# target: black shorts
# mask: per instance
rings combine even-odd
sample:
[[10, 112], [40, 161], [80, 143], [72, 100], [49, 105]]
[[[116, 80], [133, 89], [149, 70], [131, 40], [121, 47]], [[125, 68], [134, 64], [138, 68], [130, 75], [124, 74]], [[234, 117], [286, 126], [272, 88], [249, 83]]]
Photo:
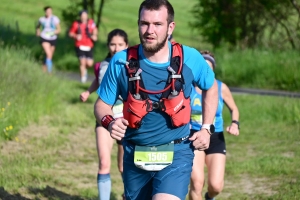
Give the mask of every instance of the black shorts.
[[93, 48], [92, 48], [88, 51], [83, 51], [78, 48], [80, 47], [75, 47], [75, 51], [77, 56], [79, 59], [84, 58], [93, 59]]
[[[120, 145], [122, 145], [123, 141], [124, 140], [116, 140], [116, 143]], [[101, 127], [101, 123], [100, 125], [96, 120], [96, 123], [95, 128], [100, 127]]]
[[[209, 148], [205, 150], [204, 151], [206, 155], [210, 154], [219, 153], [226, 155], [226, 145], [224, 136], [223, 132], [215, 132], [215, 133], [211, 135]], [[191, 134], [192, 134], [198, 131], [195, 130], [191, 130]]]
[[40, 44], [41, 44], [45, 42], [50, 43], [50, 45], [55, 47], [56, 45], [56, 43], [57, 39], [53, 40], [49, 40], [42, 38], [40, 38]]

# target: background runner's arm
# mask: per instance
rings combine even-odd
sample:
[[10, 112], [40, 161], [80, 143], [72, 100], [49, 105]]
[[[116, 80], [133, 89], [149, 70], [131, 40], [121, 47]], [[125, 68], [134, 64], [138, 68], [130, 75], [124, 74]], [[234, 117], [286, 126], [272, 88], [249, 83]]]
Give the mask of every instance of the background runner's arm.
[[101, 121], [104, 116], [109, 115], [113, 116], [112, 107], [112, 106], [107, 104], [104, 102], [99, 98], [98, 98], [94, 106], [94, 114], [96, 119], [99, 124], [101, 124]]
[[60, 33], [61, 31], [60, 23], [57, 23], [56, 25], [56, 29], [54, 33], [56, 35]]
[[96, 27], [93, 29], [92, 36], [91, 37], [93, 41], [97, 41], [98, 35], [98, 29]]
[[40, 20], [39, 20], [36, 26], [36, 35], [39, 36], [40, 36], [40, 30], [41, 24]]
[[202, 95], [202, 108], [203, 124], [212, 124], [216, 113], [218, 102], [218, 88], [217, 83], [214, 79], [214, 83], [213, 85], [210, 89], [206, 90], [203, 90]]
[[78, 25], [75, 25], [78, 23], [74, 22], [71, 27], [69, 33], [69, 37], [74, 38], [72, 39], [77, 39], [77, 33], [76, 33]]
[[[234, 121], [239, 121], [239, 111], [237, 106], [229, 89], [227, 85], [223, 83], [222, 84], [222, 96], [224, 101], [226, 105], [230, 111], [231, 115], [231, 120]], [[233, 123], [231, 125], [238, 126], [237, 124]]]
[[94, 80], [90, 86], [87, 91], [91, 94], [92, 93], [97, 90], [99, 86], [97, 85], [99, 85], [97, 79], [94, 79]]

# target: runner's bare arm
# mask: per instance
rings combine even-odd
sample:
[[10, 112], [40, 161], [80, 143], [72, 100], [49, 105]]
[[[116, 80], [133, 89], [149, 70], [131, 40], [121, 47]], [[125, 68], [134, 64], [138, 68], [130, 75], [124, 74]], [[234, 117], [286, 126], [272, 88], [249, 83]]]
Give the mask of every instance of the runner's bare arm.
[[[108, 125], [106, 128], [110, 133], [111, 137], [117, 140], [122, 140], [122, 139], [125, 135], [126, 130], [128, 125], [128, 121], [127, 120], [122, 118], [118, 118], [118, 119], [109, 120], [111, 121]], [[98, 99], [95, 104], [94, 111], [95, 116], [98, 123], [102, 123], [101, 124], [104, 128], [105, 126], [102, 122], [103, 117], [109, 115], [113, 116], [112, 107], [112, 106], [107, 104], [104, 102], [99, 98]], [[106, 117], [107, 120], [110, 117]]]
[[212, 124], [216, 113], [218, 102], [218, 88], [216, 80], [215, 79], [213, 86], [208, 90], [203, 90], [202, 95], [202, 110], [203, 120], [203, 124]]
[[107, 104], [104, 102], [103, 102], [99, 97], [95, 103], [94, 108], [94, 114], [96, 119], [99, 124], [101, 124], [101, 121], [104, 116], [109, 115], [113, 116], [112, 107], [112, 106]]
[[75, 22], [74, 22], [71, 27], [69, 31], [69, 37], [75, 39], [77, 39], [76, 29], [76, 25]]
[[61, 28], [60, 23], [57, 23], [56, 25], [56, 29], [54, 33], [57, 35], [61, 32]]
[[[214, 83], [212, 87], [206, 91], [204, 89], [202, 92], [202, 110], [203, 124], [212, 124], [216, 113], [218, 101], [218, 88], [217, 83], [215, 80]], [[194, 133], [192, 137], [190, 137], [190, 140], [193, 141], [193, 145], [196, 149], [200, 150], [204, 150], [208, 148], [209, 147], [210, 139], [210, 134], [206, 129], [202, 129], [199, 131]]]
[[97, 41], [98, 37], [98, 31], [97, 27], [95, 28], [94, 29], [92, 33], [92, 37], [91, 37], [93, 41]]
[[36, 36], [40, 36], [40, 28], [41, 24], [40, 21], [38, 21], [36, 27]]

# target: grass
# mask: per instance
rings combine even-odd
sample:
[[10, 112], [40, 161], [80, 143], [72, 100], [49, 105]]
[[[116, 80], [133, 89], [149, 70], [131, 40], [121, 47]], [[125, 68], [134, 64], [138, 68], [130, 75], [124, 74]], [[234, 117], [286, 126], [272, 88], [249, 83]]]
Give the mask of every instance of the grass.
[[[1, 66], [0, 85], [0, 194], [1, 199], [19, 199], [23, 200], [32, 199], [97, 199], [96, 176], [98, 166], [95, 146], [93, 104], [96, 99], [96, 94], [92, 95], [88, 102], [80, 104], [78, 95], [89, 86], [55, 76], [49, 76], [41, 72], [39, 63], [34, 60], [37, 44], [33, 45], [34, 37], [32, 32], [33, 20], [43, 14], [41, 8], [47, 4], [51, 4], [59, 14], [68, 2], [58, 0], [38, 2], [33, 0], [21, 1], [12, 5], [10, 1], [4, 0], [1, 5], [3, 9], [0, 15], [0, 20], [4, 17], [19, 21], [21, 33], [17, 33], [11, 30], [0, 29], [1, 39], [9, 33], [12, 38], [16, 34], [15, 40], [4, 40], [12, 43], [7, 46], [0, 46], [0, 62]], [[243, 199], [277, 200], [300, 199], [300, 173], [299, 169], [300, 143], [299, 137], [300, 127], [300, 99], [249, 95], [233, 95], [239, 108], [241, 125], [240, 136], [236, 137], [225, 134], [227, 145], [227, 159], [225, 188], [218, 198], [238, 200]], [[222, 50], [216, 52], [218, 65], [217, 70], [217, 77], [230, 85], [245, 87], [253, 87], [299, 91], [299, 71], [298, 66], [299, 60], [297, 52], [254, 51], [230, 52]], [[123, 1], [115, 1], [107, 2], [103, 19], [104, 23], [100, 33], [100, 41], [105, 44], [105, 34], [114, 26], [119, 25], [129, 32], [131, 41], [137, 42], [137, 33], [135, 23], [128, 23], [136, 20], [136, 12], [123, 12], [130, 10], [136, 10], [137, 5], [133, 4], [133, 0]], [[175, 1], [171, 1], [179, 12], [175, 39], [186, 44], [193, 44], [198, 48], [209, 48], [202, 46], [197, 46], [187, 25], [188, 18], [185, 14], [192, 2]], [[122, 185], [116, 162], [116, 147], [112, 154], [112, 178], [113, 188], [111, 200], [121, 199]], [[66, 65], [75, 59], [70, 52], [71, 46], [59, 49], [56, 55], [56, 67], [60, 62]], [[229, 112], [224, 109], [224, 118], [227, 125], [230, 121]], [[60, 45], [67, 44], [67, 38], [62, 37]], [[99, 52], [104, 52], [104, 45], [99, 44]], [[118, 24], [110, 23], [117, 20]]]
[[40, 66], [31, 59], [30, 60], [31, 55], [29, 50], [25, 48], [17, 49], [13, 47], [7, 48], [0, 48], [0, 63], [1, 67], [0, 80], [0, 84], [1, 88], [0, 95], [1, 100], [0, 105], [1, 110], [0, 113], [0, 139], [13, 139], [16, 134], [20, 129], [20, 127], [26, 126], [29, 122], [33, 122], [38, 120], [40, 116], [47, 115], [52, 113], [52, 108], [55, 108], [58, 103], [56, 96], [57, 95], [56, 88], [60, 87], [60, 82], [42, 73], [39, 69]]
[[[38, 2], [34, 0], [25, 1], [17, 0], [12, 6], [10, 0], [3, 0], [2, 5], [3, 10], [0, 14], [0, 27], [3, 31], [0, 31], [0, 38], [10, 45], [11, 43], [25, 46], [31, 48], [35, 58], [40, 61], [43, 59], [42, 50], [39, 44], [39, 39], [35, 37], [35, 30], [34, 26], [38, 19], [40, 17], [44, 14], [42, 8], [47, 5], [51, 5], [55, 14], [62, 20], [62, 10], [68, 7], [70, 1], [58, 1], [58, 0]], [[131, 45], [139, 43], [137, 27], [137, 14], [139, 5], [134, 0], [124, 1], [107, 1], [104, 8], [103, 13], [102, 23], [100, 27], [99, 40], [96, 44], [94, 53], [95, 57], [95, 60], [102, 60], [107, 54], [107, 49], [106, 44], [107, 34], [112, 30], [116, 28], [120, 28], [126, 31], [129, 36], [129, 41]], [[54, 56], [55, 65], [58, 69], [71, 70], [77, 70], [78, 66], [73, 47], [74, 43], [66, 34], [67, 26], [62, 21], [62, 31], [59, 37], [56, 52]], [[174, 6], [177, 11], [176, 16], [177, 27], [173, 37], [177, 38], [180, 41], [190, 45], [195, 44], [195, 39], [200, 39], [198, 36], [194, 35], [192, 30], [188, 26], [190, 16], [189, 11], [192, 7], [195, 0], [183, 3], [179, 1], [171, 0]], [[19, 31], [17, 31], [16, 22], [18, 23]], [[200, 48], [200, 42], [195, 46]]]
[[[300, 60], [298, 54], [300, 52], [291, 50], [285, 51], [280, 51], [268, 49], [242, 50], [228, 51], [225, 46], [223, 48], [214, 50], [217, 61], [217, 76], [230, 86], [235, 86], [268, 89], [295, 91], [300, 91], [299, 79], [300, 77], [299, 66]], [[43, 7], [47, 5], [53, 6], [54, 14], [61, 18], [62, 10], [68, 7], [70, 1], [40, 1], [32, 0], [24, 1], [18, 0], [12, 5], [9, 0], [3, 0], [2, 5], [2, 11], [0, 14], [0, 43], [2, 39], [7, 46], [14, 45], [24, 46], [30, 49], [34, 58], [41, 62], [44, 58], [38, 39], [34, 34], [34, 25], [38, 18], [43, 15]], [[123, 29], [128, 33], [130, 45], [139, 43], [137, 27], [137, 19], [139, 3], [135, 0], [128, 0], [124, 1], [116, 0], [114, 1], [107, 1], [104, 8], [102, 22], [99, 33], [99, 40], [96, 44], [94, 55], [96, 61], [101, 61], [107, 55], [106, 40], [106, 36], [112, 29], [117, 28]], [[183, 44], [188, 45], [200, 50], [208, 49], [212, 51], [212, 46], [203, 42], [200, 35], [188, 26], [193, 17], [190, 11], [195, 4], [196, 0], [184, 1], [170, 0], [174, 7], [176, 27], [174, 33], [175, 40]], [[56, 69], [78, 71], [78, 62], [74, 53], [73, 42], [66, 34], [67, 26], [62, 21], [62, 32], [59, 37], [56, 52], [54, 56], [54, 64]], [[16, 26], [16, 22], [18, 22], [19, 32]]]
[[300, 79], [300, 71], [299, 67], [300, 61], [297, 51], [288, 50], [286, 51], [276, 51], [268, 50], [270, 51], [256, 50], [246, 50], [242, 51], [235, 51], [224, 55], [221, 51], [216, 53], [217, 68], [216, 69], [217, 78], [225, 82], [226, 84], [237, 87], [256, 88], [273, 89], [298, 92], [300, 88], [300, 84], [298, 80]]
[[[0, 149], [1, 153], [0, 168], [0, 198], [9, 199], [97, 199], [96, 177], [97, 169], [97, 156], [95, 146], [93, 104], [96, 99], [96, 94], [92, 95], [88, 102], [80, 104], [78, 96], [88, 85], [47, 75], [40, 72], [39, 65], [31, 60], [24, 49], [18, 50], [3, 48], [0, 55], [3, 71], [1, 79], [1, 100], [5, 106], [9, 100], [12, 104], [6, 108], [5, 114], [11, 112], [5, 119], [1, 118], [0, 125], [7, 128], [14, 121], [20, 120], [20, 124], [13, 124], [15, 132], [10, 140], [6, 140], [1, 131]], [[300, 118], [300, 103], [298, 99], [250, 95], [233, 95], [240, 110], [241, 131], [238, 137], [226, 135], [227, 147], [227, 153], [226, 179], [224, 191], [220, 194], [219, 199], [281, 199], [300, 199], [299, 158], [300, 150], [299, 146]], [[112, 180], [113, 186], [111, 199], [116, 200], [121, 198], [122, 189], [121, 178], [118, 172], [116, 161], [116, 147], [112, 154]], [[230, 122], [229, 112], [224, 110], [225, 125]], [[10, 108], [17, 110], [13, 112]]]
[[[1, 142], [1, 153], [0, 184], [6, 192], [13, 196], [19, 193], [24, 197], [32, 199], [38, 198], [53, 199], [96, 199], [97, 192], [96, 185], [97, 159], [93, 133], [94, 119], [92, 113], [95, 94], [87, 104], [72, 101], [74, 97], [83, 90], [79, 87], [74, 87], [71, 93], [66, 93], [61, 103], [64, 109], [48, 117], [43, 117], [37, 122], [21, 130], [19, 134], [19, 141]], [[299, 100], [295, 99], [267, 97], [244, 95], [234, 95], [241, 114], [241, 131], [238, 137], [226, 135], [227, 151], [226, 181], [224, 191], [220, 194], [219, 199], [296, 199], [300, 197], [299, 167], [300, 162], [298, 158], [300, 153], [298, 134], [300, 130], [299, 119]], [[122, 186], [116, 163], [116, 148], [112, 155], [112, 170], [113, 190], [112, 199], [119, 199], [122, 192]], [[228, 112], [224, 112], [227, 125], [229, 121]], [[65, 86], [67, 91], [69, 85], [75, 82], [66, 82]], [[281, 105], [281, 112], [279, 112], [277, 105]], [[0, 192], [0, 197], [4, 194]], [[296, 114], [295, 108], [298, 110]]]

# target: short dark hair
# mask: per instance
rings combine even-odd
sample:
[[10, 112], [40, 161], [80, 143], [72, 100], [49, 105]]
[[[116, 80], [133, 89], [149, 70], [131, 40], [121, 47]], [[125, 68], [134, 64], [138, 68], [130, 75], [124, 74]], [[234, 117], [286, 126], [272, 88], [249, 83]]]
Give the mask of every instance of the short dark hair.
[[166, 7], [168, 12], [168, 16], [167, 20], [169, 24], [174, 21], [174, 17], [175, 13], [173, 7], [168, 0], [144, 0], [141, 4], [139, 8], [138, 19], [140, 19], [141, 10], [144, 8], [148, 10], [159, 10], [161, 6], [165, 6]]
[[48, 10], [49, 8], [52, 9], [52, 7], [50, 6], [45, 6], [44, 9], [44, 11]]

